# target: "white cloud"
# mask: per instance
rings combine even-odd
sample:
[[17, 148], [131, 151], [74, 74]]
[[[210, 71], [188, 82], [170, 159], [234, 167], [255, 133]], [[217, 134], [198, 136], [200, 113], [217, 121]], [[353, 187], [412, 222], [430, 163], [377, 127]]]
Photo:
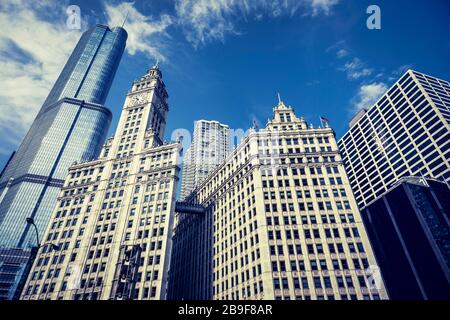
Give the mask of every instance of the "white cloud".
[[282, 16], [292, 16], [302, 9], [304, 14], [308, 14], [314, 16], [322, 13], [326, 15], [330, 14], [332, 7], [337, 4], [340, 0], [213, 0], [176, 0], [175, 9], [178, 23], [184, 30], [187, 40], [195, 46], [202, 45], [208, 42], [218, 40], [222, 42], [227, 34], [239, 34], [236, 25], [236, 21], [250, 19], [260, 20], [264, 17], [275, 18]]
[[128, 13], [128, 17], [126, 21], [125, 28], [127, 30], [128, 36], [126, 48], [127, 53], [131, 55], [141, 52], [159, 60], [165, 61], [166, 57], [164, 53], [165, 47], [165, 42], [164, 38], [170, 38], [170, 37], [166, 30], [173, 24], [173, 17], [169, 15], [165, 14], [160, 15], [159, 19], [155, 19], [151, 16], [146, 16], [139, 12], [133, 5], [133, 3], [124, 2], [116, 5], [105, 3], [105, 8], [108, 21], [107, 24], [111, 26], [121, 25], [127, 13]]
[[345, 49], [341, 49], [336, 52], [336, 56], [339, 58], [342, 58], [348, 56], [349, 52]]
[[[80, 31], [66, 28], [66, 10], [68, 3], [46, 0], [32, 3], [25, 0], [1, 0], [0, 5], [0, 23], [2, 30], [0, 37], [0, 129], [1, 142], [0, 154], [8, 154], [18, 145], [29, 128], [37, 113], [81, 35]], [[123, 3], [115, 7], [105, 4], [110, 25], [114, 26], [122, 23], [125, 13], [129, 11], [129, 17], [126, 28], [129, 35], [127, 42], [127, 52], [132, 55], [140, 51], [161, 60], [166, 59], [161, 52], [163, 40], [153, 41], [157, 35], [165, 34], [167, 27], [172, 24], [172, 18], [165, 15], [160, 16], [158, 21], [152, 21], [150, 17], [146, 17], [133, 8], [130, 3]], [[83, 9], [81, 13], [83, 18]]]
[[[351, 100], [351, 111], [352, 115], [356, 114], [359, 110], [363, 109], [368, 109], [374, 105], [378, 100], [382, 96], [386, 93], [390, 85], [395, 81], [397, 81], [410, 66], [408, 65], [403, 65], [387, 74], [384, 72], [379, 72], [372, 76], [370, 81], [365, 80], [360, 85], [357, 93]], [[357, 71], [353, 70], [353, 72], [358, 73], [358, 72], [363, 73], [364, 68], [360, 67]], [[374, 71], [373, 68], [369, 70]]]
[[345, 48], [346, 44], [345, 40], [341, 40], [328, 47], [325, 51], [326, 52], [334, 52], [339, 50], [340, 49]]
[[353, 100], [353, 108], [354, 113], [355, 113], [364, 108], [368, 109], [387, 91], [388, 87], [385, 83], [381, 82], [376, 82], [369, 84], [361, 85], [358, 92], [356, 96]]
[[[48, 1], [42, 1], [32, 4], [28, 1], [22, 0], [3, 0], [0, 4], [0, 24], [2, 28], [0, 35], [0, 134], [3, 144], [0, 153], [9, 153], [22, 138], [31, 123], [72, 50], [80, 36], [80, 31], [66, 29], [65, 21], [66, 17], [64, 4]], [[49, 22], [42, 17], [52, 16], [53, 22]]]
[[347, 78], [350, 80], [356, 80], [370, 76], [376, 71], [372, 68], [367, 67], [365, 63], [359, 58], [354, 56], [349, 53], [353, 50], [349, 50], [347, 45], [345, 41], [341, 40], [326, 49], [325, 52], [331, 52], [335, 54], [338, 59], [342, 59], [345, 63], [337, 69], [346, 73]]
[[312, 15], [316, 15], [322, 12], [327, 15], [329, 15], [331, 11], [332, 7], [338, 4], [339, 0], [310, 0], [306, 2], [308, 2], [312, 9]]
[[223, 40], [225, 35], [229, 33], [235, 33], [234, 24], [229, 20], [229, 15], [234, 13], [236, 4], [231, 0], [221, 0], [212, 2], [208, 1], [182, 0], [176, 2], [176, 13], [179, 18], [178, 21], [180, 25], [184, 28], [187, 40], [194, 45], [203, 44], [210, 40]]
[[366, 77], [371, 75], [374, 69], [368, 68], [365, 65], [359, 58], [356, 57], [352, 59], [352, 60], [347, 62], [340, 70], [345, 71], [347, 75], [347, 78], [351, 80], [356, 80], [362, 77]]
[[[20, 142], [46, 97], [80, 36], [80, 31], [66, 29], [66, 9], [69, 0], [60, 1], [46, 0], [37, 1], [17, 0], [1, 0], [0, 5], [0, 24], [2, 28], [0, 35], [0, 135], [2, 139], [0, 153], [6, 153]], [[175, 15], [162, 14], [156, 17], [144, 15], [135, 8], [133, 3], [126, 2], [115, 5], [104, 3], [105, 12], [108, 24], [112, 26], [121, 24], [127, 12], [129, 16], [126, 25], [128, 37], [126, 50], [128, 54], [133, 55], [140, 52], [163, 61], [166, 59], [170, 36], [167, 30], [174, 25], [182, 28], [188, 41], [195, 46], [215, 40], [223, 40], [227, 34], [239, 34], [236, 25], [237, 21], [245, 21], [251, 19], [277, 18], [283, 16], [292, 16], [298, 13], [314, 16], [320, 14], [329, 15], [339, 0], [182, 0], [175, 0]]]

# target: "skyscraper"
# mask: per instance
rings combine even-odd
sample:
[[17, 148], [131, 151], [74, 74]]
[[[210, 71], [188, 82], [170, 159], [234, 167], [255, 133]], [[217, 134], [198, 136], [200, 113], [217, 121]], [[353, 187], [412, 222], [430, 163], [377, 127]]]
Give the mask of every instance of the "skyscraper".
[[193, 139], [191, 145], [187, 150], [183, 162], [182, 182], [180, 198], [183, 199], [214, 169], [224, 160], [229, 153], [231, 148], [230, 134], [230, 130], [228, 126], [215, 121], [200, 120], [195, 122], [194, 127]]
[[292, 108], [281, 102], [274, 109], [274, 115], [265, 128], [258, 131], [253, 130], [221, 164], [205, 178], [177, 209], [178, 221], [174, 231], [168, 298], [173, 299], [325, 299], [387, 299], [382, 279], [376, 272], [376, 262], [339, 153], [333, 130], [327, 127], [317, 128], [309, 127], [303, 118], [297, 118]]
[[361, 209], [385, 192], [401, 177], [422, 175], [450, 182], [450, 83], [409, 69], [375, 104], [367, 110], [361, 110], [350, 123], [350, 128], [338, 142], [352, 188], [355, 194], [356, 200]]
[[0, 182], [0, 280], [0, 298], [12, 298], [22, 274], [29, 248], [37, 245], [33, 227], [25, 221], [28, 217], [33, 219], [39, 235], [43, 234], [49, 222], [59, 191], [63, 184], [69, 167], [76, 161], [81, 162], [93, 159], [97, 156], [105, 139], [111, 120], [111, 112], [103, 106], [123, 53], [128, 35], [123, 28], [117, 27], [112, 29], [102, 25], [98, 25], [84, 32], [41, 108], [17, 151], [3, 172]]
[[71, 166], [44, 237], [45, 241], [59, 247], [55, 250], [51, 245], [43, 246], [38, 253], [23, 292], [22, 299], [162, 299], [166, 297], [168, 267], [170, 259], [172, 231], [175, 206], [175, 197], [180, 167], [178, 162], [182, 146], [178, 143], [162, 144], [168, 110], [168, 97], [159, 67], [154, 66], [148, 70], [144, 76], [134, 81], [126, 98], [114, 138], [108, 140], [103, 147], [100, 158]]
[[450, 213], [450, 190], [447, 184], [438, 180], [419, 177], [403, 177], [386, 192], [365, 207], [361, 213], [377, 258], [390, 298], [397, 299], [419, 300], [426, 299], [437, 300], [450, 300], [450, 226], [448, 220]]

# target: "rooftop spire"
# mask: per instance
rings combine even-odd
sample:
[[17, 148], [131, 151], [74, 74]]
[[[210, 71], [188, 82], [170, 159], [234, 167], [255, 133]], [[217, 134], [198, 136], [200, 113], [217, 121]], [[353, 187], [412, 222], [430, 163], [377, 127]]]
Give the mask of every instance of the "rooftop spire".
[[152, 68], [158, 69], [159, 67], [159, 60], [157, 57], [155, 64]]
[[154, 64], [148, 69], [147, 73], [153, 76], [157, 77], [162, 78], [162, 74], [159, 68], [159, 59], [157, 58]]
[[279, 92], [277, 92], [278, 102], [278, 104], [273, 108], [274, 110], [277, 109], [281, 108], [283, 109], [287, 108], [283, 101], [282, 100]]
[[125, 16], [121, 27], [123, 28], [127, 20], [129, 13], [129, 11], [127, 11]]

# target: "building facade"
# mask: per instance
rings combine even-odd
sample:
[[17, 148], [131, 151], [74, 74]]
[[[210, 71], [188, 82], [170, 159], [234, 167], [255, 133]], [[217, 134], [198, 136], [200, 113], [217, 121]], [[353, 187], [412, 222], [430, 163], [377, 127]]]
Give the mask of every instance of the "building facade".
[[194, 130], [192, 142], [190, 146], [187, 150], [183, 161], [182, 182], [180, 194], [180, 198], [183, 199], [187, 197], [201, 181], [207, 177], [210, 172], [216, 168], [219, 164], [225, 160], [231, 149], [230, 130], [228, 125], [222, 124], [216, 121], [199, 120], [194, 123]]
[[450, 83], [409, 69], [375, 104], [367, 110], [361, 110], [350, 123], [350, 128], [338, 143], [355, 197], [360, 208], [364, 207], [388, 190], [394, 183], [404, 176], [422, 175], [450, 182]]
[[[111, 29], [101, 24], [84, 32], [32, 124], [28, 132], [13, 157], [4, 170], [0, 180], [0, 245], [2, 249], [0, 256], [0, 299], [11, 299], [23, 274], [23, 259], [16, 260], [17, 249], [25, 250], [21, 254], [26, 256], [32, 246], [37, 246], [33, 227], [25, 221], [28, 217], [32, 217], [38, 232], [41, 236], [48, 225], [60, 189], [63, 185], [69, 167], [73, 162], [90, 160], [97, 157], [105, 140], [112, 116], [110, 111], [103, 106], [113, 80], [126, 44], [127, 34], [123, 28], [118, 27]], [[7, 254], [9, 247], [12, 251], [11, 255]]]
[[426, 300], [450, 300], [450, 227], [448, 218], [450, 214], [450, 189], [448, 184], [434, 179], [427, 179], [420, 177], [403, 177], [386, 192], [368, 205], [361, 211], [376, 257], [381, 269], [387, 290], [391, 299]]
[[115, 136], [106, 142], [98, 159], [71, 166], [44, 238], [49, 243], [58, 245], [58, 251], [48, 245], [40, 248], [22, 294], [22, 299], [165, 299], [166, 293], [176, 191], [180, 169], [179, 162], [181, 147], [180, 143], [162, 144], [168, 110], [167, 94], [160, 70], [155, 65], [141, 78], [135, 81], [125, 100]]
[[236, 149], [202, 182], [186, 200], [193, 208], [177, 208], [178, 218], [174, 233], [169, 286], [169, 299], [286, 299], [387, 299], [382, 279], [368, 271], [376, 262], [341, 160], [333, 130], [327, 127], [317, 128], [309, 127], [304, 119], [296, 117], [292, 108], [281, 102], [274, 109], [274, 116], [264, 129], [258, 131], [252, 130]]

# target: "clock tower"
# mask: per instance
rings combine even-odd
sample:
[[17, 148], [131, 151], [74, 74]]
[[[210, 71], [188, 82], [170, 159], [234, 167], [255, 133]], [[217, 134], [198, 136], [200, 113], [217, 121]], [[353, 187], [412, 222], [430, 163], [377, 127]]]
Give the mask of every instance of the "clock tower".
[[[164, 144], [163, 140], [168, 109], [168, 96], [160, 69], [155, 64], [143, 76], [133, 82], [132, 86], [126, 97], [115, 135], [104, 144], [100, 157], [91, 161], [73, 164], [65, 181], [50, 226], [68, 226], [68, 221], [60, 222], [60, 211], [75, 212], [80, 222], [70, 232], [79, 237], [71, 237], [72, 243], [66, 247], [77, 251], [72, 260], [66, 259], [66, 264], [62, 270], [89, 270], [88, 282], [70, 287], [65, 284], [70, 282], [66, 276], [67, 272], [63, 271], [53, 290], [37, 295], [30, 290], [34, 285], [33, 280], [27, 284], [24, 299], [164, 299], [166, 295], [177, 185], [179, 181], [181, 144], [177, 142]], [[44, 256], [48, 255], [48, 251], [41, 249], [35, 261], [39, 261]], [[62, 234], [63, 230], [56, 231], [52, 227], [44, 237], [46, 239], [55, 232]], [[74, 219], [72, 214], [66, 214], [63, 219]], [[73, 209], [65, 204], [69, 203], [74, 204]], [[90, 252], [103, 252], [93, 256]], [[88, 275], [84, 271], [83, 277]]]
[[134, 80], [132, 86], [127, 95], [125, 100], [115, 136], [111, 146], [113, 154], [121, 156], [129, 156], [146, 148], [158, 146], [163, 143], [167, 114], [169, 109], [167, 101], [168, 95], [162, 78], [162, 74], [157, 65], [153, 65], [141, 78]]

